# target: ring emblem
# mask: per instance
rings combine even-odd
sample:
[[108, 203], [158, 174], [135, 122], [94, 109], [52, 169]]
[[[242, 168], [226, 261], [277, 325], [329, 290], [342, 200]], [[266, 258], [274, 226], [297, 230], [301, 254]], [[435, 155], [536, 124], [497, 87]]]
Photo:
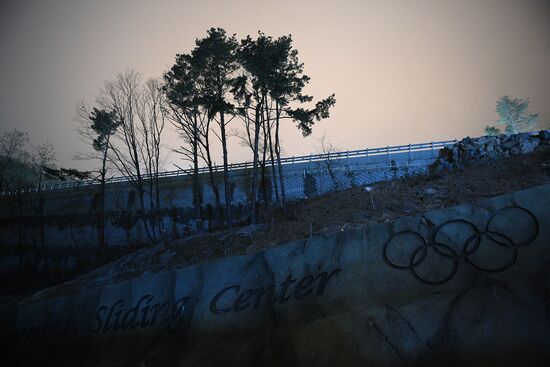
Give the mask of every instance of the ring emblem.
[[384, 245], [383, 256], [386, 263], [394, 269], [410, 271], [415, 278], [423, 283], [430, 285], [439, 285], [449, 282], [456, 274], [460, 264], [465, 262], [477, 270], [488, 273], [495, 273], [502, 272], [510, 268], [516, 263], [519, 250], [532, 244], [538, 235], [539, 231], [539, 224], [535, 215], [526, 209], [518, 206], [509, 206], [501, 209], [491, 214], [484, 227], [480, 229], [473, 223], [464, 219], [454, 219], [446, 221], [438, 225], [429, 222], [427, 239], [419, 232], [412, 230], [405, 230], [393, 234]]

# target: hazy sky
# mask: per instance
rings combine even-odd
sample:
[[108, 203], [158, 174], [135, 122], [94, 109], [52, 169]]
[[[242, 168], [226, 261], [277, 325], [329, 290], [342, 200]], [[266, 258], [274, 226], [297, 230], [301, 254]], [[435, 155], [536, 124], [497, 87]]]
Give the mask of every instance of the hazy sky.
[[[16, 127], [29, 131], [33, 143], [48, 140], [55, 145], [59, 166], [82, 167], [82, 163], [71, 161], [71, 155], [80, 149], [73, 120], [75, 107], [82, 99], [90, 103], [103, 82], [128, 68], [136, 69], [146, 77], [160, 76], [173, 62], [176, 54], [190, 52], [196, 38], [203, 37], [209, 27], [221, 27], [241, 38], [261, 30], [272, 37], [291, 33], [311, 81], [307, 91], [319, 99], [336, 92], [337, 103], [329, 118], [315, 126], [313, 136], [304, 140], [291, 124], [284, 131], [283, 142], [286, 155], [306, 154], [314, 151], [315, 140], [324, 134], [342, 149], [356, 149], [481, 135], [484, 126], [497, 118], [494, 110], [497, 97], [507, 95], [531, 99], [530, 111], [539, 113], [543, 127], [548, 128], [550, 121], [550, 0], [485, 0], [321, 1], [254, 0], [224, 1], [204, 0], [152, 1], [2, 0], [0, 7], [0, 132]], [[232, 140], [231, 161], [249, 160], [251, 154]], [[172, 133], [164, 139], [169, 146], [178, 144], [178, 137]]]

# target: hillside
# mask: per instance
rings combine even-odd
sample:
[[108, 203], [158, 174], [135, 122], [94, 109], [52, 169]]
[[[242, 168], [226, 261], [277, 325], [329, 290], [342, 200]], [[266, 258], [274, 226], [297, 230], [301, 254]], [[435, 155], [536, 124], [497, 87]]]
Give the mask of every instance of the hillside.
[[361, 227], [373, 222], [387, 222], [397, 218], [422, 213], [426, 211], [475, 201], [543, 184], [550, 183], [550, 146], [544, 146], [535, 152], [496, 160], [487, 160], [466, 165], [460, 169], [422, 176], [406, 178], [375, 184], [369, 193], [362, 186], [305, 200], [291, 204], [287, 211], [276, 210], [264, 213], [269, 220], [262, 224], [234, 229], [230, 232], [217, 232], [197, 235], [139, 250], [65, 284], [40, 292], [38, 296], [48, 298], [78, 289], [86, 289], [115, 282], [124, 281], [141, 274], [156, 273], [165, 270], [179, 268], [220, 257], [252, 253], [267, 247], [320, 234]]

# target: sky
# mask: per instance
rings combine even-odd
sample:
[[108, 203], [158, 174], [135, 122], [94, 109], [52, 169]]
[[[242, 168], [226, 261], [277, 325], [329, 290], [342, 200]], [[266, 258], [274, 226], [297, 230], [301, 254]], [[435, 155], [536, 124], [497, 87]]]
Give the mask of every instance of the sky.
[[[208, 28], [221, 27], [240, 38], [262, 31], [275, 37], [292, 34], [295, 46], [311, 80], [306, 92], [319, 100], [335, 92], [337, 101], [330, 118], [316, 124], [312, 136], [304, 139], [291, 122], [285, 125], [282, 135], [284, 156], [314, 153], [319, 150], [319, 141], [323, 135], [338, 149], [347, 150], [443, 140], [482, 135], [484, 126], [497, 120], [494, 103], [502, 95], [530, 99], [530, 112], [538, 112], [542, 129], [550, 127], [550, 0], [394, 0], [374, 1], [364, 0], [314, 1], [260, 0], [168, 0], [164, 1], [94, 0], [1, 0], [0, 5], [0, 133], [16, 127], [29, 132], [33, 144], [50, 141], [55, 147], [58, 166], [88, 169], [90, 163], [71, 160], [74, 153], [86, 150], [76, 134], [75, 109], [81, 100], [93, 105], [94, 97], [105, 81], [130, 68], [139, 71], [144, 78], [159, 77], [173, 64], [176, 54], [190, 52], [196, 39], [204, 37]], [[233, 137], [230, 142], [230, 162], [251, 160], [251, 153]], [[175, 132], [169, 130], [164, 139], [167, 150], [182, 143]], [[169, 153], [164, 169], [170, 170], [182, 164], [176, 154]], [[233, 129], [240, 125], [235, 119]]]

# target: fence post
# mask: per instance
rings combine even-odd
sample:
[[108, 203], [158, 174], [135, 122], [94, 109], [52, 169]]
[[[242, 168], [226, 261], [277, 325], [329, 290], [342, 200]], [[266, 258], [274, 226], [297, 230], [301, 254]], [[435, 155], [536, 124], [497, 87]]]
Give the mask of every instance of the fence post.
[[434, 143], [432, 140], [431, 145], [432, 156], [435, 156], [434, 149]]
[[408, 144], [408, 160], [411, 161], [411, 144]]
[[387, 157], [387, 161], [391, 160], [390, 159], [389, 154], [389, 146], [387, 146], [386, 149]]

